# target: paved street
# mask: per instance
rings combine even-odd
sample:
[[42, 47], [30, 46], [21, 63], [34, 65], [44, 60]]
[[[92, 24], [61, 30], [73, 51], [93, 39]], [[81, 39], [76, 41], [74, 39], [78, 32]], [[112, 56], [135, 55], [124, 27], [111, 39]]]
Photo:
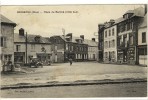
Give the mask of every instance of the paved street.
[[88, 82], [93, 80], [102, 81], [102, 80], [107, 82], [111, 80], [121, 80], [120, 84], [106, 84], [86, 85], [68, 86], [48, 87], [44, 87], [20, 89], [10, 89], [2, 90], [2, 97], [122, 97], [126, 96], [127, 97], [132, 96], [136, 97], [137, 96], [146, 96], [146, 86], [147, 82], [131, 83], [122, 83], [123, 82], [127, 79], [146, 79], [147, 77], [147, 67], [136, 66], [124, 65], [102, 64], [95, 62], [76, 62], [71, 66], [67, 63], [57, 64], [53, 64], [50, 66], [45, 66], [42, 68], [23, 68], [21, 72], [20, 73], [2, 74], [2, 77], [1, 81], [2, 87], [13, 86], [25, 85], [48, 84], [54, 82], [83, 82], [88, 81]]
[[61, 82], [71, 82], [81, 80], [96, 80], [115, 79], [131, 79], [129, 78], [140, 79], [147, 78], [147, 67], [124, 65], [103, 64], [102, 64], [95, 62], [77, 62], [70, 66], [69, 63], [53, 64], [50, 66], [45, 66], [42, 68], [23, 68], [22, 71], [26, 73], [7, 74], [7, 75], [2, 74], [2, 78], [1, 82], [2, 86], [7, 85], [22, 84], [33, 83], [31, 84], [41, 83], [45, 83], [54, 81]]
[[70, 97], [68, 98], [83, 97], [146, 97], [147, 93], [146, 84], [146, 82], [142, 83], [136, 83], [112, 84], [96, 85], [92, 85], [74, 86], [68, 86], [52, 87], [36, 88], [18, 89], [14, 89], [2, 90], [2, 92], [1, 93], [3, 98], [38, 98], [65, 98]]

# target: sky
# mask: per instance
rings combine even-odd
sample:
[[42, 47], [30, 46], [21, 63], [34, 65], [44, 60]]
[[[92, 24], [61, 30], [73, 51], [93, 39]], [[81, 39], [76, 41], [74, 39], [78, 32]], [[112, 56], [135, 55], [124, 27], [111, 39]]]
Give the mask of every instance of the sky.
[[[103, 23], [110, 20], [111, 19], [116, 19], [122, 16], [126, 11], [135, 9], [136, 8], [141, 6], [144, 7], [143, 5], [47, 5], [37, 6], [33, 5], [35, 6], [1, 6], [1, 14], [3, 15], [17, 24], [17, 25], [14, 32], [17, 33], [20, 28], [24, 28], [26, 33], [31, 34], [35, 34], [40, 35], [45, 37], [49, 37], [53, 35], [63, 35], [63, 33], [62, 29], [66, 30], [65, 31], [65, 34], [69, 33], [73, 33], [73, 36], [75, 36], [79, 37], [80, 35], [84, 35], [84, 38], [89, 39], [96, 37], [98, 37], [93, 34], [96, 34], [98, 30], [98, 25], [99, 23]], [[29, 13], [24, 13], [22, 12], [26, 11]], [[38, 12], [36, 13], [32, 13], [33, 11]]]

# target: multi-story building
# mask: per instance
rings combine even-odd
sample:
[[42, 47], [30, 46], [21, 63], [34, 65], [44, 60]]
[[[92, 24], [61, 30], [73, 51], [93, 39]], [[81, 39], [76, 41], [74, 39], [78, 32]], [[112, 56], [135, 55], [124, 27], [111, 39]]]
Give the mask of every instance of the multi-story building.
[[120, 22], [119, 20], [117, 27], [118, 39], [117, 46], [118, 44], [118, 53], [117, 51], [118, 58], [118, 62], [120, 63], [137, 64], [138, 64], [138, 51], [137, 47], [138, 41], [138, 27], [142, 18], [143, 18], [144, 14], [144, 8], [140, 7], [139, 8], [132, 10], [127, 11], [123, 16], [124, 17], [119, 18]]
[[104, 62], [110, 62], [115, 63], [117, 60], [117, 26], [115, 20], [110, 20], [109, 22], [105, 23], [104, 36], [104, 40], [103, 38], [104, 42]]
[[91, 61], [97, 61], [98, 59], [98, 42], [95, 41], [95, 38], [92, 38], [92, 40], [84, 39], [84, 36], [84, 35], [79, 36], [82, 37], [84, 40], [85, 45], [86, 44], [88, 44], [88, 60]]
[[[2, 65], [6, 65], [9, 60], [13, 63], [14, 63], [14, 47], [13, 49], [14, 45], [13, 43], [14, 41], [14, 28], [16, 25], [17, 24], [13, 22], [7, 18], [5, 16], [1, 15], [1, 28], [0, 26], [1, 30], [1, 37], [0, 35], [1, 39], [1, 44], [0, 48], [1, 50], [1, 59]], [[4, 69], [2, 69], [6, 71], [10, 69], [6, 68]]]
[[99, 24], [98, 27], [98, 60], [99, 62], [103, 62], [103, 58], [104, 48], [104, 24]]
[[74, 37], [73, 38], [72, 33], [70, 33], [65, 36], [54, 36], [50, 37], [50, 40], [53, 45], [52, 48], [53, 46], [52, 51], [55, 52], [55, 56], [53, 58], [53, 62], [66, 62], [70, 59], [68, 58], [72, 58], [75, 61], [83, 61], [87, 60], [88, 56], [87, 58], [88, 54], [88, 45], [82, 42], [85, 41], [80, 37]]
[[47, 65], [48, 63], [51, 59], [52, 54], [51, 49], [51, 44], [49, 40], [50, 39], [46, 37], [42, 37], [38, 35], [25, 34], [24, 31], [25, 30], [21, 28], [19, 31], [19, 34], [15, 33], [14, 36], [14, 62], [16, 63], [23, 64], [28, 63], [30, 62], [32, 58], [37, 58], [44, 64], [42, 65]]
[[142, 22], [139, 27], [138, 30], [138, 52], [139, 64], [142, 65], [146, 65], [147, 66], [148, 65], [147, 60], [147, 36], [148, 38], [147, 31], [147, 15], [146, 13], [142, 21], [140, 22]]

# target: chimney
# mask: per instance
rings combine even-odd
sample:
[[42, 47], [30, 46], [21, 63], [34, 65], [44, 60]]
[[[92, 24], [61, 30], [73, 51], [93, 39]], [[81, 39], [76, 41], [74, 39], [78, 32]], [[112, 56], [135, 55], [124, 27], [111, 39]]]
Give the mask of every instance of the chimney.
[[24, 30], [25, 29], [21, 28], [19, 30], [19, 36], [24, 36]]
[[95, 38], [91, 38], [93, 39], [91, 40], [95, 42]]
[[84, 40], [84, 35], [80, 35], [80, 38]]
[[110, 23], [112, 26], [115, 22], [115, 20], [114, 19], [110, 19]]
[[72, 33], [69, 33], [65, 36], [70, 36], [71, 40], [72, 38]]

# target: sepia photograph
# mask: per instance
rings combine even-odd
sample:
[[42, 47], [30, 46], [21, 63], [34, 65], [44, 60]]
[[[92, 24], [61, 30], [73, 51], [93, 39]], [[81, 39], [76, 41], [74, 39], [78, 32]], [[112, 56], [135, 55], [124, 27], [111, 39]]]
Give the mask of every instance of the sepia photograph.
[[147, 39], [147, 4], [74, 4], [72, 5], [69, 4], [65, 5], [5, 5], [1, 6], [1, 12], [0, 16], [1, 20], [1, 25], [0, 29], [1, 31], [0, 38], [1, 44], [0, 48], [1, 50], [0, 59], [1, 65], [0, 69], [1, 73], [1, 98], [87, 98], [122, 97], [147, 97], [147, 67], [148, 63], [147, 58]]

